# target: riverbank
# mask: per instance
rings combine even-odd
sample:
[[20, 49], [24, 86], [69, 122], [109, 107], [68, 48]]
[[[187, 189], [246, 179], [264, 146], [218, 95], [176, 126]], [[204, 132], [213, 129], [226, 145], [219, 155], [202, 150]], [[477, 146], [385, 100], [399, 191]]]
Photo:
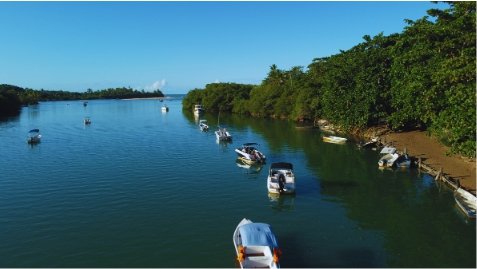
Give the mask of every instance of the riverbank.
[[476, 192], [476, 161], [456, 155], [445, 155], [449, 152], [449, 148], [443, 145], [435, 138], [428, 136], [424, 131], [410, 131], [395, 133], [391, 132], [381, 136], [381, 140], [394, 145], [398, 150], [402, 151], [406, 149], [409, 155], [416, 158], [421, 158], [422, 162], [437, 171], [442, 168], [443, 173], [449, 177], [454, 179], [458, 179], [462, 187], [474, 193]]

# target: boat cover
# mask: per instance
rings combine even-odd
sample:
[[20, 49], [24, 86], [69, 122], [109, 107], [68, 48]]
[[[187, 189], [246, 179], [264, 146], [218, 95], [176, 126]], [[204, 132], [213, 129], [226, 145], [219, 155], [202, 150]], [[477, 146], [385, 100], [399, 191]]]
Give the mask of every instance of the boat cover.
[[239, 232], [241, 236], [242, 244], [244, 246], [265, 246], [278, 247], [278, 244], [274, 234], [273, 233], [269, 224], [261, 223], [249, 223], [239, 227]]
[[385, 147], [381, 150], [380, 154], [392, 154], [396, 152], [396, 148], [392, 147]]
[[39, 129], [33, 129], [28, 132], [30, 133], [38, 133], [39, 131]]
[[257, 143], [244, 143], [243, 146], [245, 147], [249, 146], [258, 145]]
[[293, 165], [290, 163], [283, 162], [279, 162], [277, 163], [272, 163], [270, 169], [287, 169], [291, 170], [293, 169]]

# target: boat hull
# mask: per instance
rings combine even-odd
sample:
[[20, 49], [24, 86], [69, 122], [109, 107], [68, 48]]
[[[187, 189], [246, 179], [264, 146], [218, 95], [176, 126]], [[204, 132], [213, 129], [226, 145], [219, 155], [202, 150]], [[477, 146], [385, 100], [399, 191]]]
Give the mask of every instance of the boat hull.
[[[256, 225], [248, 219], [244, 218], [237, 226], [234, 232], [233, 237], [233, 243], [236, 251], [237, 259], [239, 263], [241, 268], [280, 268], [278, 261], [280, 255], [278, 246], [274, 235], [269, 229], [268, 233], [256, 231], [256, 233], [264, 234], [268, 234], [267, 238], [273, 238], [274, 245], [263, 244], [257, 245], [245, 243], [247, 236], [245, 232], [242, 236], [241, 231], [243, 226]], [[269, 227], [269, 225], [256, 223], [258, 225], [265, 225], [264, 228]], [[263, 229], [264, 232], [267, 229]], [[264, 237], [262, 236], [256, 236], [259, 237]]]
[[345, 138], [333, 136], [329, 136], [327, 137], [323, 137], [323, 141], [329, 143], [339, 144], [343, 144], [346, 143], [347, 139]]
[[465, 213], [467, 217], [474, 219], [476, 218], [477, 197], [474, 196], [470, 193], [460, 188], [454, 192], [454, 197], [457, 204], [460, 209]]

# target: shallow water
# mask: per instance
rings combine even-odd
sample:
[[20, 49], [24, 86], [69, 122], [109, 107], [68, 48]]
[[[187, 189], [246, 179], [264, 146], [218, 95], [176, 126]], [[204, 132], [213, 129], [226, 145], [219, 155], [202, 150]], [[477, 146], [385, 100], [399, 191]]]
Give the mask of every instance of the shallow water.
[[[39, 105], [25, 108], [20, 115], [0, 122], [0, 267], [236, 267], [232, 234], [242, 217], [271, 224], [283, 251], [281, 267], [476, 267], [476, 222], [468, 221], [456, 207], [450, 190], [415, 170], [378, 170], [379, 153], [371, 150], [358, 150], [355, 144], [338, 145], [322, 143], [318, 129], [296, 129], [294, 124], [286, 121], [259, 119], [221, 114], [219, 123], [226, 124], [233, 137], [233, 143], [217, 144], [214, 133], [218, 115], [204, 114], [212, 129], [207, 133], [201, 132], [191, 111], [183, 111], [180, 98], [166, 101], [171, 111], [162, 114], [158, 100], [91, 100], [86, 108], [81, 101], [44, 102]], [[297, 192], [295, 196], [269, 197], [266, 187], [267, 166], [276, 161], [293, 162], [297, 180]], [[246, 142], [257, 142], [267, 157], [267, 164], [262, 167], [243, 168], [237, 164], [234, 149]], [[43, 136], [41, 144], [30, 146], [26, 143], [27, 131], [38, 127]], [[90, 115], [93, 124], [85, 126], [82, 119]]]

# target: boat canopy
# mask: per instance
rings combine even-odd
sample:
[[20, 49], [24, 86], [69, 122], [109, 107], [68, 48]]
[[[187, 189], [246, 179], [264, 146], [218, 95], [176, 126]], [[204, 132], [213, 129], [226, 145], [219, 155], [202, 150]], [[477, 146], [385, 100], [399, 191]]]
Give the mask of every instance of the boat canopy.
[[28, 132], [30, 133], [38, 133], [39, 131], [39, 129], [33, 129]]
[[264, 246], [279, 247], [275, 236], [273, 233], [269, 224], [261, 223], [249, 223], [239, 227], [239, 230], [243, 246]]
[[272, 163], [270, 167], [270, 169], [287, 169], [291, 170], [293, 169], [293, 165], [291, 163], [283, 162], [279, 162], [275, 163]]
[[246, 147], [248, 147], [258, 145], [258, 143], [245, 143], [241, 146]]
[[392, 147], [385, 147], [381, 150], [380, 154], [392, 154], [396, 152], [396, 148]]
[[207, 120], [203, 119], [198, 121], [200, 122], [198, 123], [207, 123]]

